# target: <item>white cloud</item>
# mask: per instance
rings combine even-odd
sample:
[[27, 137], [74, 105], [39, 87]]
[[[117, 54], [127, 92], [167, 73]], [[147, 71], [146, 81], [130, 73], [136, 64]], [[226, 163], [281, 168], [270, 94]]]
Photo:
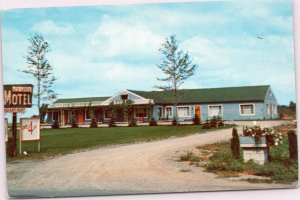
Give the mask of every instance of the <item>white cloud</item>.
[[207, 87], [218, 86], [236, 86], [245, 84], [252, 85], [270, 84], [278, 92], [279, 102], [287, 102], [295, 97], [291, 96], [282, 96], [281, 94], [288, 90], [295, 87], [294, 75], [295, 75], [293, 59], [293, 41], [289, 38], [282, 36], [269, 36], [263, 39], [259, 39], [251, 36], [231, 37], [222, 37], [214, 39], [206, 39], [198, 36], [187, 40], [182, 43], [182, 47], [189, 50], [193, 56], [195, 63], [199, 65], [197, 73], [200, 78], [192, 77], [193, 80], [203, 80], [205, 81], [201, 84]]
[[129, 56], [147, 56], [155, 54], [162, 42], [162, 38], [156, 34], [144, 24], [136, 22], [131, 24], [126, 24], [125, 20], [112, 19], [108, 17], [105, 17], [95, 32], [91, 33], [87, 38], [88, 45], [87, 50], [87, 54], [91, 53], [95, 56], [100, 57]]
[[68, 24], [58, 23], [56, 23], [51, 20], [48, 20], [40, 22], [34, 24], [32, 27], [32, 31], [41, 33], [42, 34], [64, 35], [70, 34], [75, 32], [75, 31], [72, 25]]

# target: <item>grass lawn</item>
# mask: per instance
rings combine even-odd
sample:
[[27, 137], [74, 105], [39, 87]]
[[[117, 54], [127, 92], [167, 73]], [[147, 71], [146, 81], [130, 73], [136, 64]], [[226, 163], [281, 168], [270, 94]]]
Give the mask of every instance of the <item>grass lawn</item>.
[[[183, 136], [195, 133], [202, 133], [216, 129], [202, 129], [202, 126], [198, 125], [192, 125], [188, 126], [180, 126], [176, 127], [172, 126], [165, 126], [125, 127], [103, 128], [83, 128], [51, 129], [41, 129], [41, 152], [37, 153], [37, 142], [22, 142], [22, 151], [26, 151], [28, 154], [27, 158], [37, 159], [66, 154], [79, 150], [89, 149], [111, 145], [131, 143], [143, 141], [157, 140], [174, 136], [177, 137]], [[12, 159], [20, 159], [25, 158], [25, 156], [23, 155]], [[18, 148], [19, 146], [19, 140], [18, 142]]]
[[197, 147], [196, 150], [198, 150], [198, 154], [193, 153], [189, 152], [187, 154], [180, 157], [180, 161], [188, 160], [197, 166], [203, 166], [207, 171], [212, 172], [217, 174], [221, 177], [231, 177], [238, 176], [242, 174], [256, 175], [258, 176], [267, 177], [270, 179], [248, 179], [249, 182], [269, 182], [286, 183], [290, 183], [294, 182], [298, 180], [298, 161], [293, 160], [289, 158], [288, 141], [287, 136], [283, 136], [283, 144], [276, 147], [271, 147], [270, 149], [271, 161], [270, 161], [263, 165], [260, 165], [252, 161], [244, 163], [242, 159], [242, 150], [241, 153], [240, 159], [234, 159], [232, 156], [230, 146], [230, 142], [224, 142], [206, 145]]

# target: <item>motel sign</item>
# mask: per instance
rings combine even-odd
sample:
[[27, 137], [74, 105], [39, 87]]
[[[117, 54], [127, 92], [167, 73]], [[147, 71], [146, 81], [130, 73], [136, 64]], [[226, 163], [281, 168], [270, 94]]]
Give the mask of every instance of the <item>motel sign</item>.
[[33, 85], [29, 84], [21, 84], [17, 85], [4, 85], [4, 106], [5, 112], [13, 112], [11, 113], [18, 112], [24, 112], [25, 108], [29, 108], [32, 107], [32, 101]]
[[[32, 103], [33, 85], [29, 84], [16, 84], [12, 85], [4, 85], [4, 112], [8, 113], [12, 113], [13, 116], [12, 121], [12, 137], [13, 135], [12, 144], [13, 148], [12, 150], [12, 154], [14, 157], [17, 153], [17, 113], [20, 112], [25, 112], [25, 108], [30, 108], [32, 107]], [[37, 139], [37, 135], [39, 136], [39, 133], [34, 134], [33, 139]], [[21, 148], [21, 143], [22, 137], [20, 140], [20, 150]], [[40, 147], [40, 142], [39, 145]]]

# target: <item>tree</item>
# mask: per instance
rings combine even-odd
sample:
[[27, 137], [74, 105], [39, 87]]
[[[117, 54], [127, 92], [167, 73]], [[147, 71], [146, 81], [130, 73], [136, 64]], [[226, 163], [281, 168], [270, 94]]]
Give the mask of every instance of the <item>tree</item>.
[[295, 103], [292, 101], [290, 101], [289, 105], [289, 109], [293, 111], [296, 111], [296, 103]]
[[240, 145], [238, 133], [236, 128], [233, 128], [232, 132], [231, 145], [231, 150], [233, 158], [238, 159], [239, 159], [240, 155]]
[[[157, 78], [157, 80], [164, 82], [168, 82], [170, 85], [159, 86], [155, 87], [164, 90], [171, 90], [175, 107], [177, 109], [178, 95], [178, 89], [190, 76], [194, 75], [197, 65], [193, 64], [189, 54], [182, 51], [184, 50], [179, 49], [179, 43], [177, 40], [175, 35], [172, 35], [166, 38], [166, 42], [162, 44], [162, 46], [159, 50], [163, 57], [161, 60], [161, 64], [156, 65], [167, 76], [163, 78]], [[177, 119], [177, 112], [175, 112], [175, 119]]]
[[42, 35], [38, 34], [35, 34], [29, 38], [30, 46], [29, 45], [26, 58], [27, 62], [27, 68], [21, 71], [27, 74], [33, 75], [35, 82], [35, 87], [36, 91], [34, 92], [34, 96], [37, 100], [37, 107], [39, 111], [39, 116], [42, 117], [41, 112], [41, 103], [51, 100], [56, 98], [56, 93], [52, 89], [53, 84], [56, 79], [52, 72], [53, 68], [49, 63], [47, 57], [46, 59], [46, 55], [50, 50], [49, 45]]
[[48, 104], [44, 104], [44, 102], [40, 108], [39, 107], [40, 119], [41, 123], [44, 123], [45, 117], [47, 112]]

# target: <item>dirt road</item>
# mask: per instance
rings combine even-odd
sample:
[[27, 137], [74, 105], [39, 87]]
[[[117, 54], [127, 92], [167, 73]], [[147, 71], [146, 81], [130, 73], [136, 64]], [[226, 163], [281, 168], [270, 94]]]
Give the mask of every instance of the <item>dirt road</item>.
[[204, 172], [201, 167], [190, 166], [174, 161], [184, 152], [197, 146], [224, 140], [231, 138], [231, 129], [226, 130], [220, 130], [203, 134], [199, 134], [178, 138], [172, 138], [158, 141], [141, 143], [101, 148], [94, 150], [72, 154], [56, 158], [43, 161], [21, 161], [7, 164], [8, 180], [8, 186], [10, 195], [15, 196], [21, 195], [32, 196], [65, 196], [108, 194], [148, 193], [167, 192], [200, 191], [247, 189], [280, 188], [284, 188], [295, 187], [290, 185], [268, 184], [254, 184], [242, 181], [236, 181], [217, 178], [214, 174]]

